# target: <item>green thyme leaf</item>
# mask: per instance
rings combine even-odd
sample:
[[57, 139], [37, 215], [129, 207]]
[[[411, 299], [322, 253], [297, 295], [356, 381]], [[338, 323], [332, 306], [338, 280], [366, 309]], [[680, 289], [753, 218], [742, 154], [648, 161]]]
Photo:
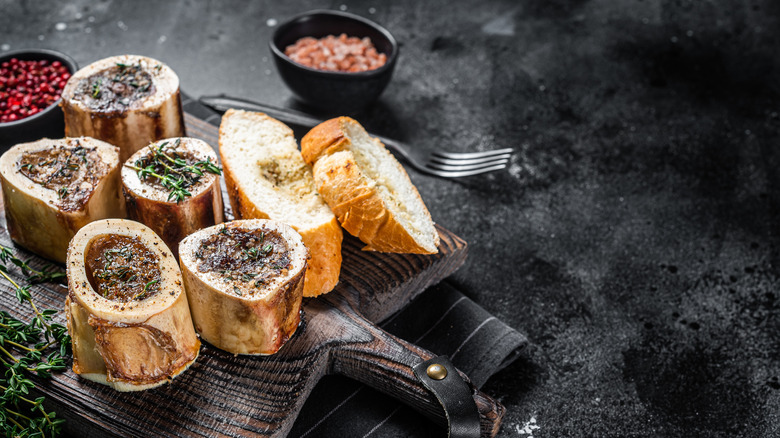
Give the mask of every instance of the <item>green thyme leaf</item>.
[[[58, 280], [64, 277], [63, 273], [53, 271], [49, 264], [38, 270], [15, 256], [11, 249], [0, 245], [0, 277], [4, 278], [12, 287], [18, 300], [23, 304], [28, 303], [32, 314], [29, 321], [24, 321], [14, 317], [5, 311], [0, 311], [0, 385], [2, 392], [0, 399], [0, 430], [9, 436], [46, 437], [55, 437], [60, 433], [64, 420], [56, 418], [56, 414], [44, 408], [45, 397], [33, 398], [30, 394], [37, 392], [36, 385], [28, 376], [32, 373], [41, 378], [50, 378], [53, 372], [64, 371], [67, 366], [65, 357], [68, 353], [70, 342], [66, 327], [51, 321], [58, 311], [53, 309], [40, 309], [34, 302], [34, 294], [30, 284]], [[12, 266], [17, 267], [29, 284], [20, 284], [12, 274]]]

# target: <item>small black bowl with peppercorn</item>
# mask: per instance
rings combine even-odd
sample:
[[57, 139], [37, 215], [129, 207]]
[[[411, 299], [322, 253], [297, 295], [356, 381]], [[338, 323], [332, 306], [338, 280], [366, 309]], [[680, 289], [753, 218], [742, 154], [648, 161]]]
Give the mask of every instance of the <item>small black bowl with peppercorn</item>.
[[9, 52], [0, 55], [0, 151], [5, 150], [13, 145], [46, 137], [53, 138], [61, 138], [64, 134], [64, 119], [62, 111], [59, 106], [61, 91], [68, 79], [77, 69], [77, 63], [67, 55], [56, 51], [45, 49], [29, 49]]
[[366, 108], [377, 99], [389, 83], [398, 57], [399, 47], [395, 39], [387, 29], [372, 21], [357, 15], [339, 11], [315, 10], [294, 17], [279, 25], [269, 43], [272, 55], [280, 76], [293, 93], [302, 101], [318, 109], [337, 114], [355, 114]]

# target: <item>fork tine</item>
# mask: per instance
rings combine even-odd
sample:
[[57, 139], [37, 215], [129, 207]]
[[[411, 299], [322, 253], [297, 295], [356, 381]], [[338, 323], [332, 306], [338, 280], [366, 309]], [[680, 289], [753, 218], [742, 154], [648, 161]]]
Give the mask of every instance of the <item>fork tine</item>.
[[504, 169], [507, 166], [503, 165], [471, 170], [453, 171], [447, 171], [431, 169], [426, 169], [425, 171], [430, 174], [445, 178], [454, 178], [472, 176]]
[[509, 160], [497, 160], [495, 161], [490, 161], [486, 163], [456, 165], [433, 163], [435, 162], [427, 163], [426, 162], [425, 166], [431, 169], [456, 171], [461, 170], [472, 170], [488, 168], [488, 167], [501, 166], [505, 167]]
[[441, 158], [437, 156], [431, 156], [430, 161], [442, 164], [455, 165], [466, 165], [475, 164], [490, 163], [496, 160], [508, 160], [511, 156], [511, 154], [503, 154], [505, 155], [500, 155], [481, 158], [465, 159], [457, 159]]
[[443, 158], [456, 159], [470, 159], [488, 157], [499, 155], [510, 154], [515, 151], [511, 148], [505, 148], [496, 150], [480, 152], [464, 153], [454, 153], [443, 151], [436, 151], [432, 152], [432, 155], [436, 155]]
[[499, 161], [491, 162], [487, 163], [466, 165], [450, 165], [434, 163], [427, 163], [426, 166], [427, 168], [445, 171], [458, 171], [477, 170], [496, 167], [501, 168], [505, 168], [508, 161], [506, 160], [501, 160]]

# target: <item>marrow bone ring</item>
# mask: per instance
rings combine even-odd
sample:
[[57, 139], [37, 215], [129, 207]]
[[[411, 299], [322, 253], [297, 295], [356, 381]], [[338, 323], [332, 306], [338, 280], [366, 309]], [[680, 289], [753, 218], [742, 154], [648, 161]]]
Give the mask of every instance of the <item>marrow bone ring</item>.
[[95, 221], [81, 229], [70, 243], [67, 261], [68, 295], [65, 305], [69, 332], [72, 338], [74, 372], [84, 378], [111, 386], [118, 391], [137, 391], [156, 387], [168, 382], [189, 367], [198, 356], [200, 343], [194, 330], [181, 275], [177, 262], [166, 245], [151, 229], [140, 223], [121, 219]]

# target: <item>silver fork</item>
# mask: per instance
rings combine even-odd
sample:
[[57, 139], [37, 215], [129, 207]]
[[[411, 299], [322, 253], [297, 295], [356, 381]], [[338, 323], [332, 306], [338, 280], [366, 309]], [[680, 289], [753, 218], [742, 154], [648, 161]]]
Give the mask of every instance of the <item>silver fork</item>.
[[[513, 151], [511, 148], [507, 148], [481, 152], [469, 153], [454, 153], [436, 150], [429, 154], [425, 154], [396, 140], [372, 134], [384, 143], [386, 147], [407, 163], [420, 172], [444, 178], [453, 178], [471, 176], [496, 171], [506, 168]], [[200, 103], [219, 112], [223, 112], [231, 108], [262, 112], [285, 123], [311, 128], [323, 121], [299, 111], [279, 108], [243, 99], [220, 95], [218, 96], [204, 96], [199, 99]]]

